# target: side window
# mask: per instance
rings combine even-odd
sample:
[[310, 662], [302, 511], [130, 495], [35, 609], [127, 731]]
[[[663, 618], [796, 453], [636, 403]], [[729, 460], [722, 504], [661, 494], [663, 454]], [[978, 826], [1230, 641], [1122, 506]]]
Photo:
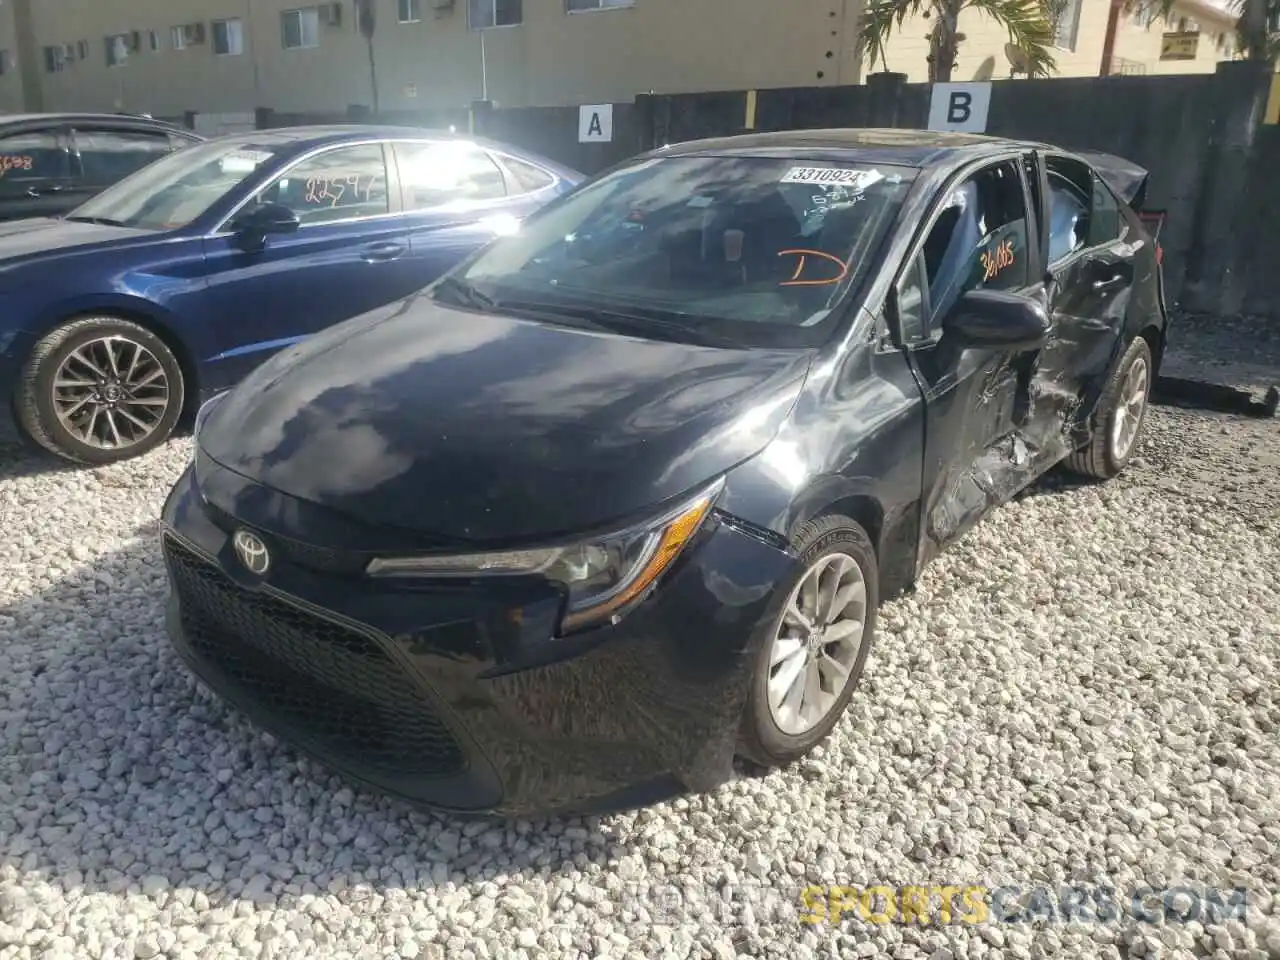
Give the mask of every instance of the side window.
[[519, 192], [524, 193], [529, 193], [546, 188], [555, 182], [555, 178], [548, 172], [535, 165], [513, 157], [503, 155], [503, 163], [515, 181]]
[[1086, 245], [1088, 241], [1091, 221], [1089, 206], [1078, 186], [1059, 174], [1050, 172], [1048, 176], [1050, 191], [1050, 236], [1048, 262], [1053, 265]]
[[172, 151], [167, 133], [153, 133], [141, 131], [121, 131], [101, 129], [76, 129], [73, 134], [80, 157], [82, 176], [90, 183], [113, 184]]
[[1122, 220], [1119, 207], [1120, 202], [1095, 173], [1092, 177], [1092, 197], [1088, 243], [1090, 247], [1111, 242], [1120, 236]]
[[1025, 196], [1018, 166], [1013, 162], [1005, 162], [982, 170], [954, 188], [946, 199], [941, 213], [924, 244], [925, 263], [933, 316], [944, 316], [962, 295], [975, 288], [1009, 290], [1024, 287], [1028, 282], [1028, 225]]
[[259, 194], [258, 201], [284, 204], [295, 212], [303, 225], [339, 221], [386, 214], [390, 211], [386, 165], [382, 146], [377, 143], [331, 149], [299, 163]]
[[0, 139], [0, 183], [64, 178], [70, 175], [69, 153], [61, 143], [56, 132], [51, 130], [17, 134]]
[[411, 211], [427, 209], [458, 203], [462, 204], [498, 199], [506, 197], [506, 185], [500, 169], [487, 153], [471, 144], [449, 141], [429, 143], [399, 143], [395, 145], [406, 210]]

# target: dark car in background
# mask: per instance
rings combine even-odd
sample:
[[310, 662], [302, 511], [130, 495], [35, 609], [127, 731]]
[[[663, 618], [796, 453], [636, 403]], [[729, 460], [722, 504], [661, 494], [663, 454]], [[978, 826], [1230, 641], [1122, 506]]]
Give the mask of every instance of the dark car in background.
[[912, 583], [935, 554], [1056, 463], [1097, 479], [1117, 476], [1134, 451], [1166, 333], [1155, 246], [1135, 214], [1088, 160], [1051, 146], [964, 135], [868, 130], [764, 134], [678, 145], [637, 158], [551, 204], [419, 295], [340, 325], [276, 357], [197, 414], [195, 456], [162, 511], [170, 638], [195, 673], [262, 725], [359, 780], [424, 805], [518, 814], [608, 808], [724, 781], [738, 756], [767, 767], [801, 758], [828, 734], [848, 703], [868, 655], [880, 600]]
[[137, 170], [174, 151], [201, 142], [203, 138], [179, 126], [146, 117], [121, 114], [50, 114], [0, 115], [0, 221], [62, 215]]
[[272, 353], [339, 322], [418, 291], [495, 236], [512, 231], [520, 219], [578, 183], [577, 173], [512, 147], [411, 128], [346, 126], [292, 128], [219, 138], [159, 159], [62, 217], [36, 218], [0, 225], [0, 391], [11, 398], [16, 422], [29, 438], [65, 459], [97, 465], [136, 456], [162, 442], [200, 398], [234, 383]]

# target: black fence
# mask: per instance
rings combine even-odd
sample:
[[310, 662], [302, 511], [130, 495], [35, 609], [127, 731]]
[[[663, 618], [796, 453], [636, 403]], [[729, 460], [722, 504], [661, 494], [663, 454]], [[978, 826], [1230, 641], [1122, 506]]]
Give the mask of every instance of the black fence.
[[[1263, 65], [1244, 62], [1221, 63], [1215, 74], [992, 81], [987, 134], [1046, 142], [1069, 148], [1115, 153], [1143, 166], [1152, 173], [1146, 207], [1164, 212], [1160, 238], [1165, 251], [1165, 282], [1168, 295], [1197, 311], [1231, 313], [1244, 311], [1280, 316], [1280, 239], [1280, 186], [1273, 172], [1280, 168], [1280, 128], [1261, 124], [1273, 76]], [[590, 175], [633, 155], [667, 143], [745, 132], [838, 127], [927, 127], [932, 86], [906, 83], [902, 75], [879, 74], [856, 86], [638, 96], [633, 103], [614, 103], [611, 141], [579, 143], [577, 106], [500, 109], [465, 109], [372, 114], [360, 107], [329, 115], [258, 111], [259, 127], [332, 122], [372, 121], [463, 130], [530, 149]]]

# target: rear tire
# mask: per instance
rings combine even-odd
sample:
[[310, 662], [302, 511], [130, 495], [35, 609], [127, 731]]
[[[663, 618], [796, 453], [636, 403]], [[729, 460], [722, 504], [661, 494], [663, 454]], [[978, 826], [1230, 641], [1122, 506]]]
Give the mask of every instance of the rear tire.
[[784, 604], [759, 651], [739, 737], [741, 756], [763, 768], [785, 765], [803, 757], [828, 736], [844, 712], [861, 675], [873, 640], [878, 603], [878, 568], [874, 548], [865, 530], [852, 519], [831, 514], [802, 524], [793, 539], [793, 551], [800, 561], [801, 571], [778, 587]]
[[1071, 471], [1084, 476], [1104, 480], [1112, 479], [1124, 470], [1138, 445], [1154, 378], [1154, 367], [1150, 345], [1139, 335], [1129, 346], [1105, 387], [1095, 412], [1089, 442], [1064, 460], [1064, 465]]
[[76, 464], [101, 465], [133, 458], [157, 447], [171, 435], [182, 413], [185, 387], [181, 366], [164, 341], [142, 326], [120, 318], [103, 316], [75, 320], [56, 328], [37, 344], [20, 372], [15, 399], [15, 411], [20, 428], [42, 448]]

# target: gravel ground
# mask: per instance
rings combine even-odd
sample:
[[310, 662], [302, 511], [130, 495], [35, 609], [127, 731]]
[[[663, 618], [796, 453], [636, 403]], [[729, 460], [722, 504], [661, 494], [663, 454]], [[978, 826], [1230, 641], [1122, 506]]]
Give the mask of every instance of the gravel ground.
[[[190, 451], [184, 440], [135, 463], [94, 471], [64, 471], [0, 450], [0, 705], [0, 958], [430, 957], [870, 957], [1280, 957], [1280, 483], [1280, 432], [1275, 423], [1161, 408], [1153, 412], [1141, 460], [1113, 486], [1070, 486], [1054, 478], [990, 518], [928, 572], [917, 593], [888, 605], [863, 687], [825, 750], [796, 768], [629, 815], [569, 822], [466, 823], [420, 814], [352, 789], [255, 730], [199, 689], [169, 652], [162, 631], [163, 580], [153, 518]], [[1120, 891], [1185, 882], [1249, 889], [1246, 917], [1222, 922], [879, 925], [851, 916], [839, 925], [798, 923], [804, 884], [1011, 884], [1026, 888], [1067, 882], [1110, 885]]]

